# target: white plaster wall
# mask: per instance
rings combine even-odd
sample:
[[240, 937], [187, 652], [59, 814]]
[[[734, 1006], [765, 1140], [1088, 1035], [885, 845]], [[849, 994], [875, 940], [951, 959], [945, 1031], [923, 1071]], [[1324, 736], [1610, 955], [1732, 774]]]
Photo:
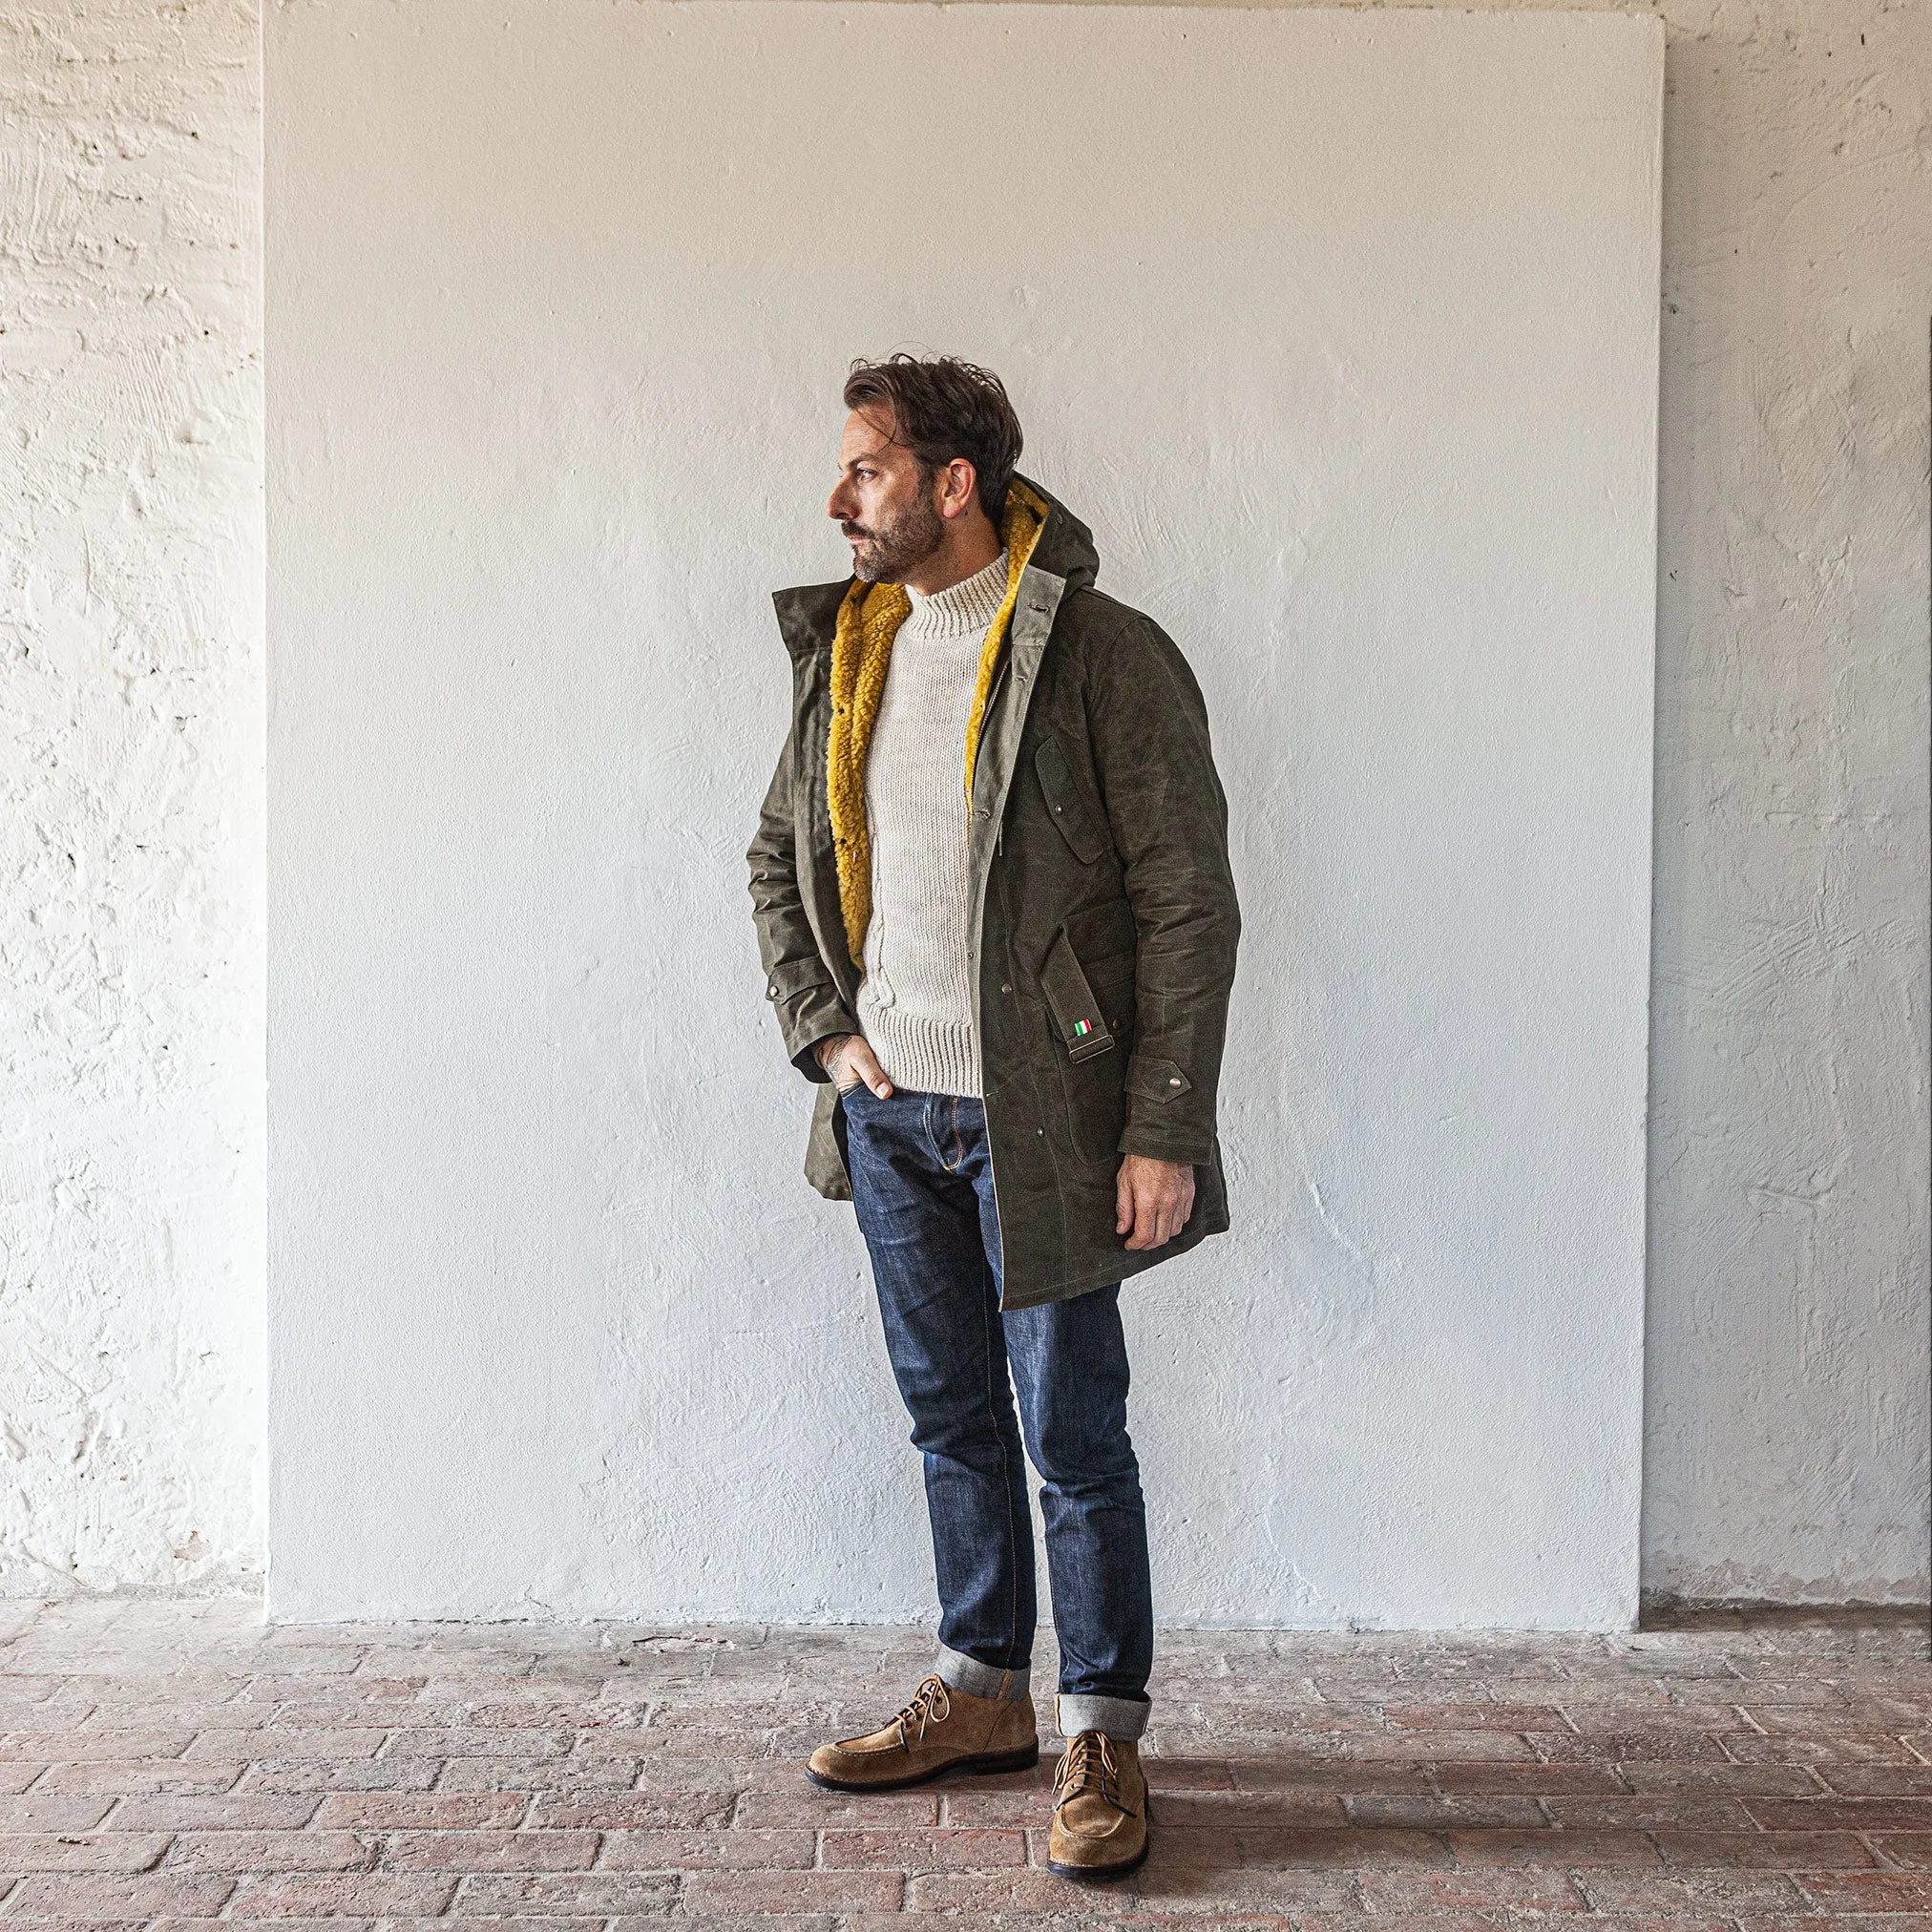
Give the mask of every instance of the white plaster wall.
[[1667, 71], [1659, 683], [1645, 1541], [1646, 1586], [1694, 1598], [1923, 1600], [1927, 1591], [1927, 368], [1932, 303], [1932, 6], [1875, 4], [1677, 8]]
[[231, 0], [58, 5], [16, 0], [0, 16], [0, 1595], [121, 1587], [210, 1589], [246, 1581], [262, 1568], [262, 617], [259, 27], [253, 7]]
[[[288, 1616], [559, 1612], [905, 1617], [931, 1596], [921, 1496], [849, 1208], [817, 1202], [798, 1175], [809, 1090], [786, 1062], [762, 1001], [741, 856], [790, 703], [768, 589], [846, 567], [824, 508], [847, 357], [904, 341], [944, 342], [1002, 368], [1030, 428], [1028, 466], [1095, 524], [1105, 586], [1164, 619], [1203, 677], [1232, 806], [1246, 926], [1222, 1115], [1237, 1231], [1126, 1292], [1163, 1614], [1185, 1621], [1617, 1627], [1636, 1610], [1653, 636], [1659, 28], [1617, 16], [509, 3], [485, 33], [461, 0], [279, 10], [267, 21], [271, 635], [272, 1608]], [[856, 137], [840, 106], [963, 88], [1015, 181], [923, 176]]]

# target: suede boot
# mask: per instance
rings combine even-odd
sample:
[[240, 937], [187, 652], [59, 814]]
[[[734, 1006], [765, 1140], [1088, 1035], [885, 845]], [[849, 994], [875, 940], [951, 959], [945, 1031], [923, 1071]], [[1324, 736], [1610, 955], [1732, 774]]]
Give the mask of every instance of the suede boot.
[[1048, 1856], [1049, 1870], [1060, 1877], [1079, 1880], [1102, 1880], [1122, 1876], [1139, 1867], [1147, 1853], [1147, 1793], [1137, 1742], [1111, 1738], [1098, 1731], [1085, 1731], [1071, 1739], [1057, 1767]]
[[938, 1675], [928, 1675], [912, 1699], [888, 1725], [872, 1733], [822, 1746], [808, 1759], [806, 1775], [815, 1784], [837, 1791], [886, 1791], [919, 1784], [952, 1771], [1004, 1772], [1030, 1768], [1039, 1761], [1036, 1712], [1030, 1695], [1002, 1699], [975, 1696], [948, 1686]]

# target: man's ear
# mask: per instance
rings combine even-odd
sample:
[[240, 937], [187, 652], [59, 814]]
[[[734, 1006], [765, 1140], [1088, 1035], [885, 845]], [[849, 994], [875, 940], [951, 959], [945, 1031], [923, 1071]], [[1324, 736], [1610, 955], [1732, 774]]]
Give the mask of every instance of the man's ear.
[[938, 513], [942, 517], [956, 518], [969, 514], [974, 502], [976, 477], [973, 464], [966, 458], [955, 458], [940, 468], [936, 475], [939, 486]]

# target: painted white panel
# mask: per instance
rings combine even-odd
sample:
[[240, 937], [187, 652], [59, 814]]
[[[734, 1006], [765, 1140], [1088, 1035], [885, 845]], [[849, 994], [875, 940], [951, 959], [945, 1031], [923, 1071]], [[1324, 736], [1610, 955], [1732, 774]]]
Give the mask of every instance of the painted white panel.
[[1172, 1622], [1620, 1627], [1635, 1613], [1640, 1476], [1645, 1050], [1652, 680], [1660, 25], [1613, 15], [865, 6], [345, 3], [266, 16], [271, 574], [271, 1606], [280, 1616], [586, 1614], [907, 1618], [932, 1595], [922, 1500], [849, 1208], [818, 1202], [798, 1176], [809, 1091], [785, 1061], [763, 1001], [741, 856], [786, 718], [789, 676], [766, 593], [844, 571], [824, 514], [847, 359], [908, 344], [967, 352], [1006, 375], [1029, 432], [1025, 465], [1095, 527], [1106, 589], [1153, 612], [1188, 652], [1207, 692], [1231, 806], [1246, 924], [1223, 1100], [1235, 1230], [1125, 1291], [1160, 1613]]

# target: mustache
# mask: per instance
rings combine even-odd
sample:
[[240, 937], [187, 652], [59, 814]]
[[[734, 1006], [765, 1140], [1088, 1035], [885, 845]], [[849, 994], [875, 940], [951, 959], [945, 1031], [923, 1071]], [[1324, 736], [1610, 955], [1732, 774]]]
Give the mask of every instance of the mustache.
[[841, 521], [840, 527], [842, 533], [848, 539], [856, 538], [872, 538], [874, 534], [861, 526], [850, 522]]

